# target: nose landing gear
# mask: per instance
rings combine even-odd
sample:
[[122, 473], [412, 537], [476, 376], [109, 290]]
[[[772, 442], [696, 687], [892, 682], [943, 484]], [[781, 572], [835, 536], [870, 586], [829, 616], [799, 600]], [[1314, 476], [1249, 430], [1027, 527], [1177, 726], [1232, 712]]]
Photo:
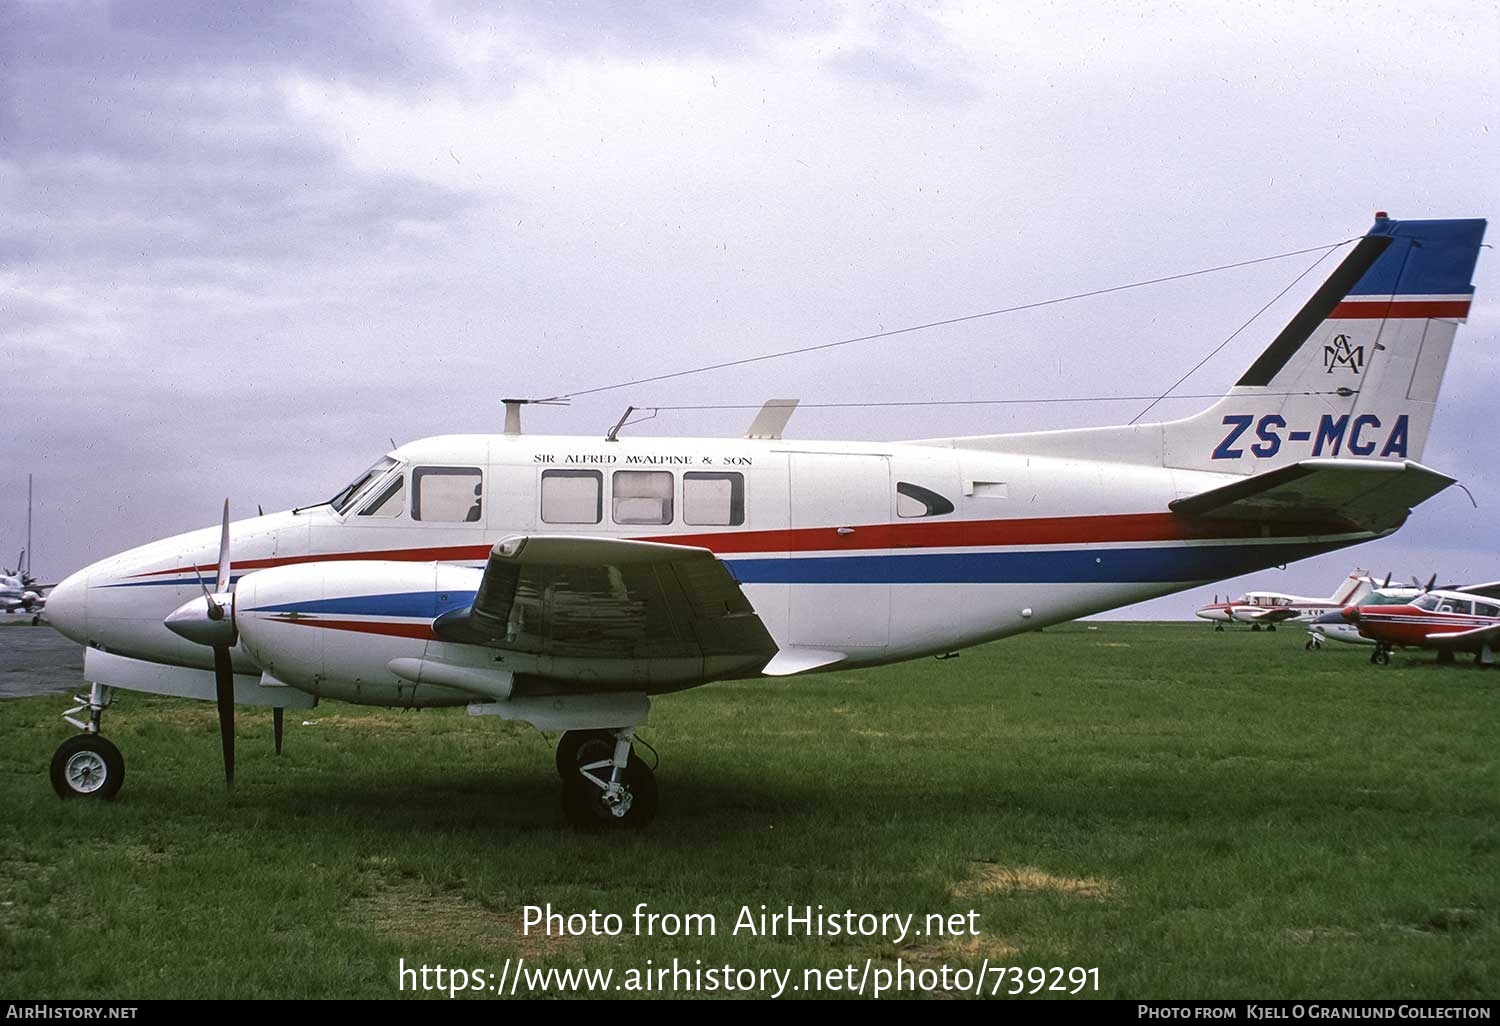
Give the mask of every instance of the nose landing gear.
[[[94, 683], [87, 697], [79, 696], [75, 699], [79, 704], [65, 713], [63, 718], [83, 732], [64, 741], [55, 752], [50, 766], [50, 778], [55, 791], [62, 798], [90, 798], [113, 799], [119, 791], [124, 779], [124, 759], [118, 748], [98, 732], [102, 713], [112, 700], [109, 688]], [[87, 710], [88, 721], [76, 720], [73, 714]]]
[[1371, 663], [1375, 665], [1385, 665], [1390, 662], [1391, 652], [1391, 648], [1384, 644], [1378, 644], [1372, 653], [1370, 659]]

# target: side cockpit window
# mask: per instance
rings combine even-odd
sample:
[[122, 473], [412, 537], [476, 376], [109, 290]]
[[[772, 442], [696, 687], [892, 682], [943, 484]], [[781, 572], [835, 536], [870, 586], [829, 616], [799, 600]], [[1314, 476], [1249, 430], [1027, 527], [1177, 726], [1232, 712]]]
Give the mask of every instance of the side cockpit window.
[[425, 522], [468, 523], [480, 522], [482, 513], [482, 473], [478, 467], [418, 467], [412, 471], [412, 519]]
[[944, 515], [954, 511], [954, 504], [943, 496], [929, 489], [906, 482], [898, 482], [896, 487], [897, 495], [897, 513], [900, 518], [918, 518]]
[[342, 489], [327, 502], [336, 513], [343, 514], [354, 505], [397, 464], [396, 460], [388, 456], [383, 457]]
[[378, 495], [368, 503], [359, 513], [359, 517], [390, 518], [397, 517], [405, 510], [405, 476], [398, 476]]

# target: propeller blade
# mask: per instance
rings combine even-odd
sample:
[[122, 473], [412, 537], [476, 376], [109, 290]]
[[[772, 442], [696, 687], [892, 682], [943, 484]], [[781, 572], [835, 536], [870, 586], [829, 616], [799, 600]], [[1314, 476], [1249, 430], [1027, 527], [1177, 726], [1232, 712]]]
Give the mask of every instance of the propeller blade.
[[222, 593], [228, 590], [230, 579], [229, 509], [229, 501], [227, 497], [224, 505], [216, 586], [215, 593]]
[[1389, 569], [1381, 586], [1382, 589], [1388, 589], [1392, 578], [1392, 574]]
[[234, 777], [234, 677], [229, 649], [224, 647], [214, 647], [214, 660], [216, 697], [226, 784], [226, 789], [232, 790]]
[[1437, 577], [1435, 571], [1430, 577], [1423, 589], [1424, 594], [1425, 593], [1431, 590], [1435, 584]]

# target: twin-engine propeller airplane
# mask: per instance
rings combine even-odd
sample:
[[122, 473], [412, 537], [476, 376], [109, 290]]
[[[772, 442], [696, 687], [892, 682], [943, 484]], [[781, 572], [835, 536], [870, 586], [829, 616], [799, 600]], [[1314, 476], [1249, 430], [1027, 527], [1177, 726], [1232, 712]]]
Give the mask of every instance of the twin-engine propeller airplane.
[[1371, 584], [1365, 570], [1355, 568], [1329, 598], [1316, 598], [1269, 591], [1248, 592], [1236, 600], [1208, 604], [1199, 608], [1194, 615], [1214, 623], [1216, 631], [1222, 631], [1225, 624], [1234, 622], [1249, 624], [1252, 631], [1275, 630], [1277, 624], [1292, 621], [1311, 621], [1329, 612], [1341, 611], [1347, 605], [1358, 603], [1370, 590]]
[[306, 708], [322, 697], [387, 707], [459, 706], [564, 732], [556, 751], [567, 816], [578, 823], [636, 826], [650, 819], [658, 801], [653, 771], [631, 749], [654, 695], [733, 678], [776, 677], [909, 659], [965, 647], [1388, 535], [1453, 479], [1419, 464], [1456, 326], [1468, 314], [1484, 220], [1396, 221], [1382, 216], [1223, 399], [1196, 417], [1153, 424], [891, 443], [782, 440], [787, 404], [768, 403], [744, 440], [527, 437], [508, 414], [506, 435], [436, 437], [395, 448], [325, 504], [229, 523], [184, 535], [129, 550], [71, 575], [51, 594], [49, 619], [86, 648], [82, 732], [61, 745], [52, 763], [58, 794], [112, 796], [120, 786], [123, 758], [97, 731], [113, 687], [217, 700], [226, 774], [232, 780], [235, 703]]

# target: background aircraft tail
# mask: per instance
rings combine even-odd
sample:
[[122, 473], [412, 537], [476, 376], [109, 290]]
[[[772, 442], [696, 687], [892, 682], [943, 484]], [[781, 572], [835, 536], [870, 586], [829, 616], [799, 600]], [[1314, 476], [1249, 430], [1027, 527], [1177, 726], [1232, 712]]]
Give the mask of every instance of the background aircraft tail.
[[1343, 581], [1330, 598], [1330, 603], [1341, 606], [1358, 604], [1372, 589], [1373, 585], [1366, 571], [1357, 568]]
[[1418, 461], [1423, 453], [1456, 327], [1467, 317], [1474, 289], [1471, 280], [1486, 223], [1483, 219], [1396, 221], [1380, 213], [1371, 229], [1223, 398], [1205, 412], [1182, 420], [1149, 424], [938, 440], [934, 444], [1252, 475], [1317, 457]]

